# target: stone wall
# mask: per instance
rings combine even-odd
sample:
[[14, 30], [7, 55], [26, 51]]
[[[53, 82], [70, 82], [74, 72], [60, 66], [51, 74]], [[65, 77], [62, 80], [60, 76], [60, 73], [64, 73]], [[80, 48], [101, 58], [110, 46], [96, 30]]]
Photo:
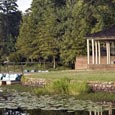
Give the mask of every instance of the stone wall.
[[[87, 82], [89, 86], [90, 86], [92, 91], [95, 92], [111, 92], [115, 93], [115, 82], [104, 82], [94, 81], [90, 81], [88, 82]], [[48, 79], [40, 78], [24, 78], [24, 80], [22, 80], [22, 85], [30, 86], [45, 87], [45, 85], [51, 82], [51, 81], [46, 80]]]
[[25, 78], [21, 81], [22, 85], [29, 86], [34, 86], [41, 87], [45, 87], [45, 85], [46, 85], [48, 81], [45, 80], [47, 79], [39, 78]]
[[115, 94], [115, 82], [99, 82], [92, 81], [88, 82], [88, 85], [91, 87], [92, 91], [97, 92], [114, 92]]

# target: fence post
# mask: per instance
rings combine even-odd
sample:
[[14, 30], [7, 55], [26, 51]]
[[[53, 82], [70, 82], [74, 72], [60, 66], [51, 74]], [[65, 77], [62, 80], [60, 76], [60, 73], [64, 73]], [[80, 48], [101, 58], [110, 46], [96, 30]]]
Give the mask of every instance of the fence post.
[[21, 67], [21, 72], [23, 76], [24, 74], [23, 65], [21, 61], [20, 65]]
[[14, 68], [14, 73], [15, 71], [15, 61], [13, 64]]
[[6, 63], [7, 73], [9, 73], [8, 63]]

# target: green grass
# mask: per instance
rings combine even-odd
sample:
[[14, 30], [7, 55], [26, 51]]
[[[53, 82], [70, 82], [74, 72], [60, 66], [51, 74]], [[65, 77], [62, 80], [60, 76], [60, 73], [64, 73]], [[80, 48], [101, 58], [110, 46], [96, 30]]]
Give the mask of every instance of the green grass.
[[33, 91], [33, 87], [27, 86], [23, 86], [19, 84], [14, 84], [16, 85], [4, 85], [0, 87], [11, 90], [13, 89], [18, 91], [21, 92], [32, 92]]
[[44, 95], [49, 94], [53, 95], [57, 94], [66, 95], [64, 94], [69, 95], [77, 95], [82, 93], [86, 93], [90, 92], [90, 88], [87, 83], [83, 82], [80, 82], [74, 81], [74, 83], [69, 80], [71, 79], [65, 78], [62, 79], [58, 79], [51, 81], [44, 87], [39, 87], [35, 86], [37, 87], [33, 86], [35, 87], [31, 86], [22, 86], [21, 84], [11, 85], [1, 86], [4, 87], [7, 89], [12, 89], [16, 90], [20, 92], [30, 92], [37, 95]]
[[4, 86], [2, 87], [5, 87], [9, 89], [14, 89], [19, 91], [23, 91], [27, 92], [28, 91], [35, 94], [39, 96], [40, 95], [44, 95], [48, 94], [50, 95], [57, 94], [61, 95], [66, 94], [70, 96], [74, 96], [78, 99], [85, 100], [102, 101], [114, 101], [115, 103], [115, 98], [114, 93], [110, 93], [100, 92], [92, 93], [88, 85], [87, 86], [87, 81], [115, 81], [115, 72], [113, 71], [77, 71], [67, 70], [65, 71], [56, 71], [45, 73], [38, 73], [34, 74], [26, 75], [25, 76], [22, 80], [26, 80], [26, 77], [44, 78], [50, 81], [50, 83], [44, 87], [42, 88], [34, 87], [30, 87], [18, 85]]
[[[60, 89], [61, 87], [59, 86], [59, 90], [57, 87], [56, 90], [56, 92], [49, 92], [53, 89], [53, 86], [51, 90], [51, 86], [50, 89], [46, 88], [29, 87], [25, 86], [17, 85], [4, 86], [2, 87], [7, 89], [11, 90], [9, 89], [14, 89], [18, 91], [19, 92], [30, 92], [30, 93], [38, 95], [38, 96], [43, 95], [48, 95], [46, 94], [51, 95], [56, 95], [54, 94], [58, 93], [59, 97], [61, 94], [61, 96], [66, 94], [66, 96], [70, 96], [68, 97], [73, 96], [77, 98], [75, 99], [82, 100], [87, 100], [98, 101], [105, 102], [103, 101], [108, 101], [115, 102], [115, 95], [114, 93], [102, 92], [98, 92], [94, 93], [90, 92], [91, 93], [87, 92], [87, 87], [84, 87], [84, 84], [79, 84], [75, 86], [78, 86], [78, 89], [76, 89], [77, 93], [75, 92], [75, 95], [68, 95], [67, 92], [63, 92], [64, 93], [60, 92], [61, 93], [57, 92], [58, 89], [59, 92], [61, 90], [62, 91], [62, 89]], [[71, 91], [75, 91], [76, 90], [72, 89]], [[78, 95], [78, 91], [80, 92]], [[82, 88], [79, 88], [80, 87]]]
[[86, 82], [80, 82], [74, 81], [76, 82], [70, 83], [68, 89], [69, 87], [69, 94], [72, 95], [78, 95], [83, 93], [87, 93], [91, 92], [91, 89]]
[[27, 76], [30, 77], [28, 76], [40, 78], [52, 79], [50, 80], [57, 79], [68, 78], [73, 80], [86, 81], [115, 81], [115, 71], [76, 71], [67, 70], [63, 71], [57, 71], [45, 73], [38, 73], [29, 75], [25, 75]]
[[74, 96], [76, 97], [76, 99], [80, 100], [78, 99], [83, 100], [89, 100], [102, 102], [106, 101], [110, 102], [108, 101], [115, 102], [115, 93], [101, 92], [97, 92], [95, 93], [82, 93], [78, 95]]

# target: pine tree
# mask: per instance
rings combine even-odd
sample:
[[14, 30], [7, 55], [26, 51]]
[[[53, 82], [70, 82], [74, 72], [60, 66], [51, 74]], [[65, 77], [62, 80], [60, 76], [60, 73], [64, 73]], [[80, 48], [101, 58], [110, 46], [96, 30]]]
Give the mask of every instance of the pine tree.
[[2, 57], [3, 56], [6, 56], [11, 55], [9, 54], [15, 51], [15, 45], [16, 39], [18, 35], [19, 30], [19, 26], [21, 18], [21, 14], [17, 9], [18, 5], [17, 7], [16, 1], [18, 0], [6, 0], [4, 1], [0, 1], [0, 11], [2, 18], [1, 16], [2, 20], [1, 19], [2, 23], [2, 26], [0, 28], [2, 30], [1, 33], [2, 31], [1, 35], [2, 45], [3, 52], [1, 52]]
[[98, 1], [90, 0], [58, 0], [33, 0], [31, 11], [24, 16], [23, 21], [21, 25], [20, 32], [17, 43], [17, 50], [26, 58], [32, 60], [43, 61], [43, 59], [45, 63], [46, 61], [50, 62], [53, 61], [53, 66], [55, 69], [56, 62], [57, 60], [61, 62], [62, 65], [66, 65], [73, 68], [76, 56], [85, 55], [86, 55], [86, 41], [84, 36], [89, 33], [92, 33], [97, 32], [105, 28], [107, 28], [114, 24], [115, 24], [115, 1], [113, 0], [112, 1], [108, 0], [103, 1], [97, 0]]

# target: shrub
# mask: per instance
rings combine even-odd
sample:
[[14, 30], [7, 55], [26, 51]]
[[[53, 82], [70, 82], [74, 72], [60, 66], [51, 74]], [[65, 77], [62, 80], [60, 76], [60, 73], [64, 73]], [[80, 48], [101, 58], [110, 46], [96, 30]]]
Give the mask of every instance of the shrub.
[[70, 95], [75, 95], [83, 93], [87, 93], [90, 92], [90, 88], [86, 82], [74, 82], [70, 84], [69, 87], [69, 91]]
[[69, 90], [68, 91], [69, 87], [70, 80], [66, 78], [62, 78], [64, 79], [57, 80], [52, 83], [52, 87], [54, 92], [60, 94], [67, 94]]

